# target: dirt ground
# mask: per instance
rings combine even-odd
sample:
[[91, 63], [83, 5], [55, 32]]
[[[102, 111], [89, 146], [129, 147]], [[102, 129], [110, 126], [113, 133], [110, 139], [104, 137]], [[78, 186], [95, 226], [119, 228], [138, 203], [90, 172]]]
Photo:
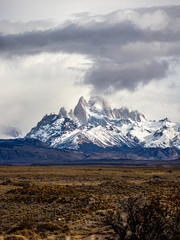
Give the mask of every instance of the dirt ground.
[[164, 166], [157, 167], [144, 167], [98, 166], [94, 167], [90, 166], [70, 166], [66, 167], [58, 166], [28, 166], [24, 167], [18, 166], [0, 166], [0, 240], [23, 240], [27, 239], [38, 240], [44, 239], [55, 240], [65, 239], [70, 240], [81, 239], [88, 240], [92, 239], [96, 240], [100, 239], [113, 240], [114, 232], [110, 227], [104, 223], [104, 219], [108, 211], [114, 211], [119, 207], [120, 203], [130, 197], [137, 197], [141, 196], [144, 198], [160, 196], [162, 202], [166, 202], [174, 205], [175, 207], [179, 205], [180, 167]]

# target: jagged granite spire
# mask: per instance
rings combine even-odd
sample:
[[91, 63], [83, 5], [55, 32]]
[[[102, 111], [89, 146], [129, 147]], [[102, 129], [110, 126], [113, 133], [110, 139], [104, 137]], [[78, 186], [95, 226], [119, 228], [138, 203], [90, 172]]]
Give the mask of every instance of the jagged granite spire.
[[68, 114], [65, 108], [63, 107], [61, 107], [59, 113], [60, 118], [61, 117], [68, 118]]
[[74, 110], [74, 114], [78, 119], [78, 120], [84, 124], [86, 124], [88, 119], [87, 113], [86, 110], [86, 106], [88, 105], [85, 99], [83, 98], [85, 97], [81, 97], [78, 102], [78, 103], [75, 108]]

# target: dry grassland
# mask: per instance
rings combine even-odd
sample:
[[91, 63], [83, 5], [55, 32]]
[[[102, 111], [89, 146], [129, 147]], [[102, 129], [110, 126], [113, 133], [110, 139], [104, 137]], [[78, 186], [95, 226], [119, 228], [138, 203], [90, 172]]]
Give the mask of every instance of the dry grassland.
[[25, 240], [29, 239], [36, 240], [47, 239], [51, 240], [70, 239], [94, 239], [98, 240], [103, 239], [116, 239], [116, 234], [111, 227], [104, 222], [107, 212], [112, 212], [119, 208], [121, 204], [131, 197], [137, 197], [145, 200], [158, 198], [163, 206], [170, 206], [171, 210], [179, 208], [180, 204], [180, 194], [179, 190], [180, 174], [180, 167], [160, 166], [162, 167], [108, 167], [100, 166], [94, 167], [82, 166], [76, 167], [70, 166], [66, 167], [56, 166], [28, 166], [24, 167], [16, 166], [0, 166], [0, 239], [5, 240]]

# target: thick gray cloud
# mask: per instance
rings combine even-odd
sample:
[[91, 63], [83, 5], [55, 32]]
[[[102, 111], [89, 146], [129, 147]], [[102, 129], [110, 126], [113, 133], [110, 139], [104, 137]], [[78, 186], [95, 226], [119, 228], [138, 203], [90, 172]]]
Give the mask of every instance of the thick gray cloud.
[[168, 61], [156, 62], [158, 61], [152, 61], [152, 62], [145, 64], [147, 63], [137, 63], [130, 65], [125, 66], [113, 65], [106, 64], [99, 66], [95, 66], [87, 73], [86, 78], [86, 83], [90, 83], [103, 93], [112, 93], [120, 89], [127, 89], [131, 91], [132, 91], [136, 88], [139, 83], [146, 84], [152, 80], [155, 79], [160, 79], [164, 78], [167, 74], [169, 66], [169, 65]]
[[82, 83], [90, 85], [98, 92], [110, 92], [117, 91], [121, 89], [127, 89], [131, 91], [140, 85], [144, 85], [153, 80], [157, 80], [165, 78], [168, 74], [172, 64], [180, 56], [180, 6], [172, 6], [170, 7], [160, 7], [123, 11], [119, 11], [103, 16], [86, 17], [86, 21], [82, 18], [63, 27], [61, 26], [55, 28], [42, 31], [26, 32], [15, 34], [5, 34], [0, 36], [0, 49], [1, 57], [9, 58], [15, 56], [29, 55], [38, 54], [44, 52], [58, 52], [83, 54], [92, 60], [93, 64], [86, 74]]
[[[114, 24], [94, 23], [90, 26], [84, 26], [76, 24], [71, 24], [66, 27], [62, 29], [57, 28], [52, 30], [33, 32], [28, 32], [21, 34], [5, 35], [0, 37], [0, 48], [1, 54], [5, 54], [7, 56], [17, 55], [36, 54], [43, 52], [56, 52], [61, 51], [71, 53], [79, 53], [88, 55], [95, 59], [98, 56], [102, 58], [106, 56], [112, 57], [111, 51], [115, 48], [118, 48], [123, 45], [129, 42], [140, 41], [140, 40], [145, 41], [148, 36], [144, 36], [144, 32], [136, 27], [134, 24], [126, 21], [120, 24]], [[167, 37], [169, 38], [169, 34]]]

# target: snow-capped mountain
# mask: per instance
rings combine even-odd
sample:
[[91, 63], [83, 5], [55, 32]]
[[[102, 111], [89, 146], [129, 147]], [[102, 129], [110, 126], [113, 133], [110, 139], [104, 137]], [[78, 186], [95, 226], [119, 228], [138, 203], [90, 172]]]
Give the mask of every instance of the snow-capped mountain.
[[26, 135], [26, 138], [34, 138], [46, 143], [52, 148], [81, 150], [83, 152], [83, 146], [92, 145], [94, 149], [101, 148], [105, 149], [110, 148], [168, 148], [175, 147], [179, 152], [180, 148], [180, 124], [170, 122], [167, 118], [159, 121], [151, 121], [146, 119], [145, 116], [137, 111], [131, 111], [127, 108], [112, 109], [108, 101], [102, 97], [94, 96], [88, 102], [82, 97], [80, 98], [78, 103], [73, 110], [68, 113], [63, 106], [57, 114], [45, 115], [41, 121]]

